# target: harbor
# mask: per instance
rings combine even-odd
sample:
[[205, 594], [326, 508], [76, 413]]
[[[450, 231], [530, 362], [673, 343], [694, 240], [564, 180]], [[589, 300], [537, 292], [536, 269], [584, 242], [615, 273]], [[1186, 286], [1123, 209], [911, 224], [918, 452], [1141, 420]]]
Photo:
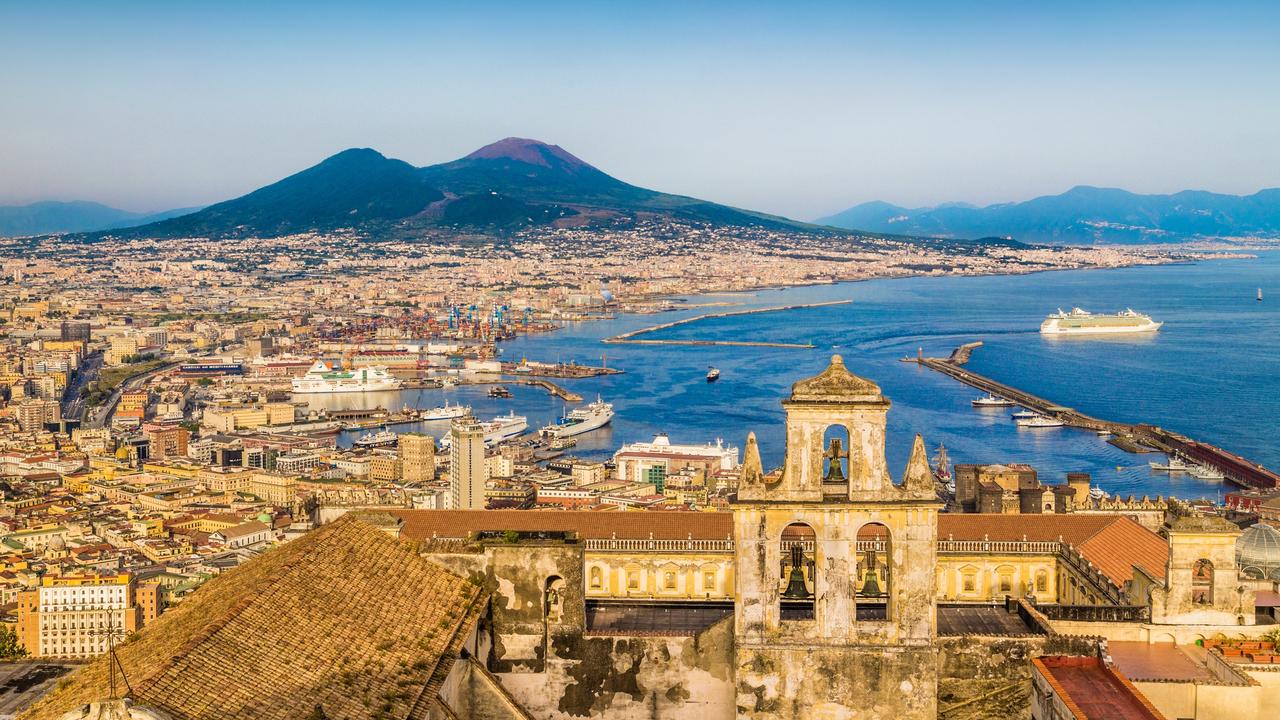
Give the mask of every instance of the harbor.
[[1211, 444], [1197, 441], [1154, 425], [1121, 423], [1097, 418], [963, 368], [975, 350], [983, 346], [981, 341], [960, 345], [946, 358], [925, 357], [920, 350], [914, 358], [903, 358], [903, 362], [912, 362], [941, 373], [995, 397], [1007, 399], [1039, 415], [1056, 420], [1067, 426], [1110, 435], [1109, 443], [1129, 452], [1162, 452], [1174, 458], [1182, 458], [1215, 470], [1231, 483], [1254, 489], [1271, 489], [1280, 487], [1280, 475], [1256, 463]]

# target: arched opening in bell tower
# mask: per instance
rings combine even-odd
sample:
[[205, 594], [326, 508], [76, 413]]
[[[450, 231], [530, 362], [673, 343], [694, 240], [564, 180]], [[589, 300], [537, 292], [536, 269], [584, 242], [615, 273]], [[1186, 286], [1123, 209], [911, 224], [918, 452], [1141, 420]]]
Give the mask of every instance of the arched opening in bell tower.
[[891, 536], [888, 527], [878, 522], [864, 524], [858, 531], [856, 540], [857, 560], [857, 576], [855, 582], [857, 620], [886, 620], [890, 618], [891, 609], [889, 600], [892, 579], [891, 558]]
[[783, 530], [780, 540], [779, 597], [779, 618], [784, 621], [813, 620], [815, 616], [816, 589], [816, 533], [808, 524], [796, 522], [789, 525]]
[[822, 477], [821, 484], [824, 497], [840, 497], [848, 495], [850, 464], [850, 436], [848, 428], [841, 424], [832, 424], [823, 431], [823, 449], [821, 469]]

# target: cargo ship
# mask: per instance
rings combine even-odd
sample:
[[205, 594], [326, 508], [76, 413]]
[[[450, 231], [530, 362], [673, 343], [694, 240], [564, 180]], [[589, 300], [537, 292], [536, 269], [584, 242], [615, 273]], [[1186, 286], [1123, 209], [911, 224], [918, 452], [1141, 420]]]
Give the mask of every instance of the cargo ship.
[[1115, 314], [1094, 314], [1077, 307], [1066, 313], [1060, 309], [1046, 318], [1040, 328], [1040, 333], [1048, 335], [1080, 335], [1142, 333], [1157, 331], [1164, 323], [1154, 321], [1150, 316], [1128, 309]]
[[349, 370], [335, 370], [323, 361], [316, 361], [304, 376], [292, 379], [292, 391], [297, 394], [345, 393], [399, 390], [403, 381], [391, 375], [384, 366], [372, 366]]
[[559, 422], [541, 428], [541, 435], [552, 438], [567, 438], [583, 434], [604, 427], [610, 423], [614, 415], [612, 404], [605, 402], [598, 396], [596, 401], [567, 413]]

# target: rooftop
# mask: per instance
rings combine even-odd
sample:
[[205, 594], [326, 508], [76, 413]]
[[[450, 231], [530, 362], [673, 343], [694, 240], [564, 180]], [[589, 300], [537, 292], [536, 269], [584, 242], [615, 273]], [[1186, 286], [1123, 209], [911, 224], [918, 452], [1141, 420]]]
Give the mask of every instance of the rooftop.
[[1215, 679], [1205, 666], [1195, 661], [1174, 643], [1150, 643], [1143, 641], [1112, 641], [1107, 645], [1114, 663], [1129, 679], [1138, 680], [1191, 681], [1211, 682]]
[[971, 635], [994, 636], [1018, 636], [1040, 634], [1025, 622], [1018, 613], [1009, 613], [1001, 606], [938, 606], [937, 611], [938, 636], [960, 636]]
[[[292, 720], [298, 716], [297, 698], [307, 698], [307, 707], [319, 704], [330, 718], [404, 718], [419, 715], [434, 698], [420, 697], [431, 679], [446, 670], [481, 606], [481, 589], [420, 557], [382, 531], [352, 518], [343, 518], [215, 578], [119, 648], [118, 655], [138, 703], [166, 712], [178, 720]], [[25, 720], [54, 720], [70, 709], [108, 697], [108, 660], [104, 656], [75, 673], [21, 716]]]
[[1047, 656], [1032, 660], [1034, 665], [1078, 718], [1085, 719], [1127, 720], [1166, 720], [1120, 672], [1105, 666], [1098, 658], [1071, 656]]

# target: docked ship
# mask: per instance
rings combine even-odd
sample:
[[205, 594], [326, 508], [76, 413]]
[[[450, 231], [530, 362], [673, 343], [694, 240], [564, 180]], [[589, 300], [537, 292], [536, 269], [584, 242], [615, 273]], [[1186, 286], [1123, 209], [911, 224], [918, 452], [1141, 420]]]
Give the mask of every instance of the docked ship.
[[373, 366], [347, 370], [335, 370], [323, 361], [316, 361], [304, 376], [292, 379], [292, 391], [296, 394], [343, 393], [397, 390], [402, 386], [402, 381], [390, 374], [384, 366]]
[[365, 433], [353, 442], [353, 446], [366, 449], [395, 446], [398, 440], [398, 435], [394, 432], [387, 430], [383, 430], [375, 433]]
[[1164, 323], [1154, 321], [1147, 315], [1128, 309], [1115, 314], [1094, 314], [1077, 307], [1066, 313], [1060, 309], [1047, 317], [1040, 327], [1040, 333], [1048, 335], [1080, 335], [1142, 333], [1157, 331]]
[[541, 435], [552, 438], [565, 438], [580, 435], [600, 428], [609, 424], [614, 416], [613, 405], [605, 402], [598, 396], [596, 401], [567, 413], [559, 422], [541, 428]]
[[[504, 441], [517, 437], [527, 432], [528, 428], [527, 416], [516, 416], [513, 410], [506, 415], [497, 416], [491, 421], [480, 423], [484, 433], [483, 439], [486, 446], [492, 446]], [[445, 434], [440, 440], [441, 448], [448, 448], [451, 444], [451, 434]]]
[[471, 414], [471, 406], [459, 404], [450, 405], [447, 400], [444, 405], [439, 407], [423, 410], [418, 419], [425, 421], [443, 420], [463, 417]]
[[1016, 417], [1014, 421], [1016, 425], [1020, 427], [1037, 428], [1044, 428], [1061, 427], [1066, 424], [1062, 421], [1049, 416], [1033, 414], [1029, 417]]
[[1008, 399], [996, 396], [992, 394], [987, 394], [989, 395], [971, 400], [971, 404], [976, 407], [1011, 407], [1016, 405], [1016, 403]]

